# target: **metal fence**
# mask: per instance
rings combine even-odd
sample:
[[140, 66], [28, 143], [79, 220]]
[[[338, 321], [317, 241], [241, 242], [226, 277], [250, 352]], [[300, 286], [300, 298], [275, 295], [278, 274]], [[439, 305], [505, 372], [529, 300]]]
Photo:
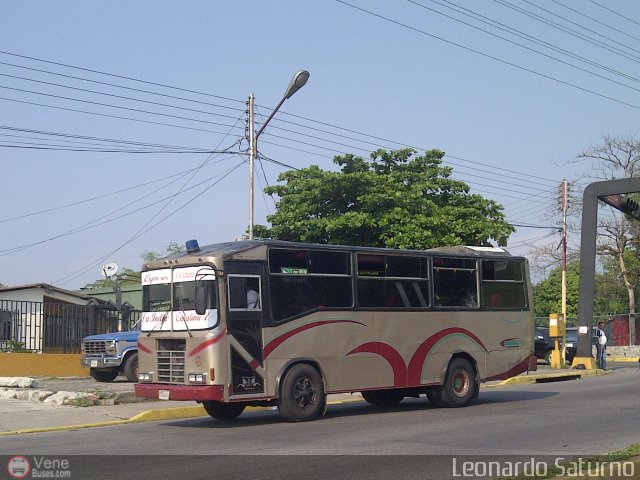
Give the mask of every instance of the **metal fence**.
[[[599, 322], [603, 321], [608, 346], [627, 346], [640, 345], [640, 314], [628, 314], [615, 314], [594, 316], [593, 321], [593, 327], [597, 327]], [[536, 325], [548, 327], [548, 317], [536, 317]], [[567, 327], [577, 327], [577, 318], [573, 317], [567, 317]]]
[[[119, 322], [118, 313], [112, 306], [93, 305], [77, 305], [64, 303], [37, 302], [0, 300], [0, 351], [28, 351], [48, 353], [79, 353], [84, 336], [117, 331]], [[123, 329], [127, 331], [138, 319], [141, 312], [133, 310], [123, 310]]]

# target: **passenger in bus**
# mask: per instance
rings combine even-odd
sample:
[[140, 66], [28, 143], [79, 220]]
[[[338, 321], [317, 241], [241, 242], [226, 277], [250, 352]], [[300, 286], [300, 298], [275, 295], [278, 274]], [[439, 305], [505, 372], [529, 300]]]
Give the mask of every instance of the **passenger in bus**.
[[258, 284], [257, 279], [249, 278], [246, 284], [247, 292], [246, 290], [247, 306], [248, 309], [258, 309], [260, 305], [260, 297], [258, 292], [259, 288]]

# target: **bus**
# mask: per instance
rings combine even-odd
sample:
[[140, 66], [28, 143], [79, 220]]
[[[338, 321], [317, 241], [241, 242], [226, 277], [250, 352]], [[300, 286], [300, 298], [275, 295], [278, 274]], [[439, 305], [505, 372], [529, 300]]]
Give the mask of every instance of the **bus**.
[[534, 321], [528, 261], [497, 247], [446, 247], [419, 251], [333, 245], [308, 244], [271, 240], [252, 240], [216, 244], [200, 248], [195, 240], [187, 241], [187, 251], [146, 264], [142, 270], [143, 304], [139, 342], [139, 380], [135, 387], [137, 396], [165, 400], [187, 400], [199, 402], [213, 419], [229, 421], [239, 416], [247, 406], [276, 406], [284, 420], [294, 422], [314, 420], [325, 413], [328, 394], [358, 392], [370, 404], [392, 407], [407, 397], [425, 396], [435, 406], [462, 407], [478, 397], [481, 382], [505, 379], [536, 368], [534, 352]]

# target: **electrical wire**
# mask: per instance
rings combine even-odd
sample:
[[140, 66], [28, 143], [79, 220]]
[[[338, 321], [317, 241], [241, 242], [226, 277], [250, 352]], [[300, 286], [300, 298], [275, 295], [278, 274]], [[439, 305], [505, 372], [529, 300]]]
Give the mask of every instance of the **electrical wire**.
[[532, 69], [464, 45], [433, 34], [366, 9], [352, 4], [344, 0], [334, 0], [337, 2], [366, 14], [373, 16], [382, 20], [413, 31], [467, 51], [529, 73], [552, 81], [610, 101], [633, 108], [640, 111], [640, 106], [595, 91], [549, 75], [536, 71]]
[[640, 26], [640, 22], [639, 22], [619, 13], [593, 0], [588, 0], [592, 3], [603, 9], [604, 9], [614, 14], [631, 22], [635, 24]]

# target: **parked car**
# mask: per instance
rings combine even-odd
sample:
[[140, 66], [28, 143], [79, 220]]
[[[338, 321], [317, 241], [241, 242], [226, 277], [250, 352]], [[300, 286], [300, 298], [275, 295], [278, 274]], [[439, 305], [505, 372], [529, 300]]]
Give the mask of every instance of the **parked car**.
[[553, 340], [549, 336], [549, 331], [548, 327], [535, 327], [535, 342], [534, 353], [537, 358], [543, 360], [548, 363], [550, 363], [551, 357], [551, 352], [553, 349]]
[[577, 354], [578, 338], [578, 329], [573, 327], [566, 328], [566, 345], [565, 358], [568, 363], [572, 363], [574, 358]]
[[130, 382], [138, 382], [138, 338], [140, 331], [140, 321], [130, 331], [109, 333], [84, 337], [82, 344], [82, 365], [90, 370], [90, 374], [97, 382], [112, 382], [118, 375], [124, 374]]
[[[548, 327], [536, 327], [535, 332], [535, 354], [537, 358], [541, 359], [550, 364], [551, 362], [551, 353], [554, 347], [554, 339], [549, 336], [549, 331]], [[577, 353], [578, 339], [578, 327], [566, 327], [566, 345], [565, 358], [568, 363], [572, 363]], [[592, 339], [592, 344], [596, 343], [596, 338], [595, 335]], [[560, 341], [560, 346], [562, 346], [562, 341]]]

